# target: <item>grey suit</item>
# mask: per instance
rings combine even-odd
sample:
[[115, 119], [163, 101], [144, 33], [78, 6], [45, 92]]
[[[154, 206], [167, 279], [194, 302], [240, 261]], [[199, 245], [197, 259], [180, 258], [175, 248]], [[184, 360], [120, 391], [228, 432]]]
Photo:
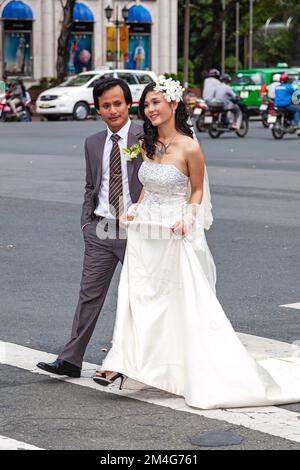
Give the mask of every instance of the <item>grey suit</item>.
[[[93, 332], [101, 310], [114, 272], [119, 261], [123, 262], [126, 246], [126, 239], [99, 239], [96, 234], [97, 221], [94, 212], [97, 207], [102, 175], [102, 159], [107, 133], [103, 131], [87, 138], [85, 144], [86, 170], [86, 180], [84, 200], [82, 209], [81, 226], [88, 224], [83, 230], [85, 249], [80, 293], [72, 328], [71, 338], [64, 348], [59, 358], [77, 366], [81, 367], [86, 348]], [[138, 170], [142, 162], [141, 156], [127, 163], [128, 178], [130, 194], [132, 202], [137, 202], [141, 192], [142, 186], [138, 179]], [[142, 135], [142, 128], [132, 122], [128, 134], [128, 147], [138, 142], [138, 137]]]

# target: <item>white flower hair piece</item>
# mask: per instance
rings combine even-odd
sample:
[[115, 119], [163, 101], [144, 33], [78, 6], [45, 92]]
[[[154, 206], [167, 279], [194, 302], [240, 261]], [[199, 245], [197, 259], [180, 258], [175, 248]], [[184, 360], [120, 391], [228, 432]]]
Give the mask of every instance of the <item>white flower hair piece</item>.
[[167, 78], [163, 75], [160, 75], [156, 81], [156, 85], [154, 89], [154, 90], [158, 92], [162, 92], [164, 97], [168, 103], [169, 103], [173, 101], [179, 102], [183, 99], [182, 98], [184, 90], [179, 81], [175, 81], [175, 80], [171, 78]]

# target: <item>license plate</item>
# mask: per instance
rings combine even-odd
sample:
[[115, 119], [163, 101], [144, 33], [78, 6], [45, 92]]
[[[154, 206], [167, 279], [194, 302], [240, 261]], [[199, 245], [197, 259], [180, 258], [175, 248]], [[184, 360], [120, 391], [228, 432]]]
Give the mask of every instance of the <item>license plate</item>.
[[200, 115], [202, 111], [200, 108], [195, 108], [194, 111], [194, 115]]
[[260, 110], [263, 111], [267, 110], [268, 109], [268, 105], [264, 104], [263, 103], [260, 107]]
[[42, 104], [40, 104], [40, 108], [49, 108], [50, 106], [50, 104], [46, 103]]
[[247, 91], [241, 91], [240, 93], [240, 97], [243, 99], [245, 99], [249, 97], [249, 92]]
[[205, 116], [204, 120], [205, 124], [209, 124], [213, 122], [213, 117], [211, 116]]
[[268, 123], [275, 123], [277, 119], [277, 116], [269, 115], [268, 116]]

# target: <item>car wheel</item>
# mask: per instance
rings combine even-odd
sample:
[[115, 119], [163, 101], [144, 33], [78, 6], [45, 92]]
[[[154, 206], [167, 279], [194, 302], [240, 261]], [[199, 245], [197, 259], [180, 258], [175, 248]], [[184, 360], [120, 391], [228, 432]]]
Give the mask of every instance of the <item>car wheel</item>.
[[89, 106], [85, 103], [84, 102], [80, 102], [76, 104], [73, 111], [73, 119], [81, 121], [82, 120], [86, 120], [89, 114], [90, 114], [90, 110]]

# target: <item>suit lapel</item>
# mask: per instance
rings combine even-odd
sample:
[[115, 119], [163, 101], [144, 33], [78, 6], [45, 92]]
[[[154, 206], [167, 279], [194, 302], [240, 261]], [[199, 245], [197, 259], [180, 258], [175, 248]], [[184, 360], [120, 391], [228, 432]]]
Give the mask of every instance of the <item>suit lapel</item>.
[[97, 161], [97, 171], [96, 184], [95, 191], [98, 195], [100, 188], [102, 173], [102, 166], [104, 149], [107, 136], [107, 131], [104, 131], [106, 132], [100, 134], [99, 137], [99, 146], [97, 149], [98, 160]]

